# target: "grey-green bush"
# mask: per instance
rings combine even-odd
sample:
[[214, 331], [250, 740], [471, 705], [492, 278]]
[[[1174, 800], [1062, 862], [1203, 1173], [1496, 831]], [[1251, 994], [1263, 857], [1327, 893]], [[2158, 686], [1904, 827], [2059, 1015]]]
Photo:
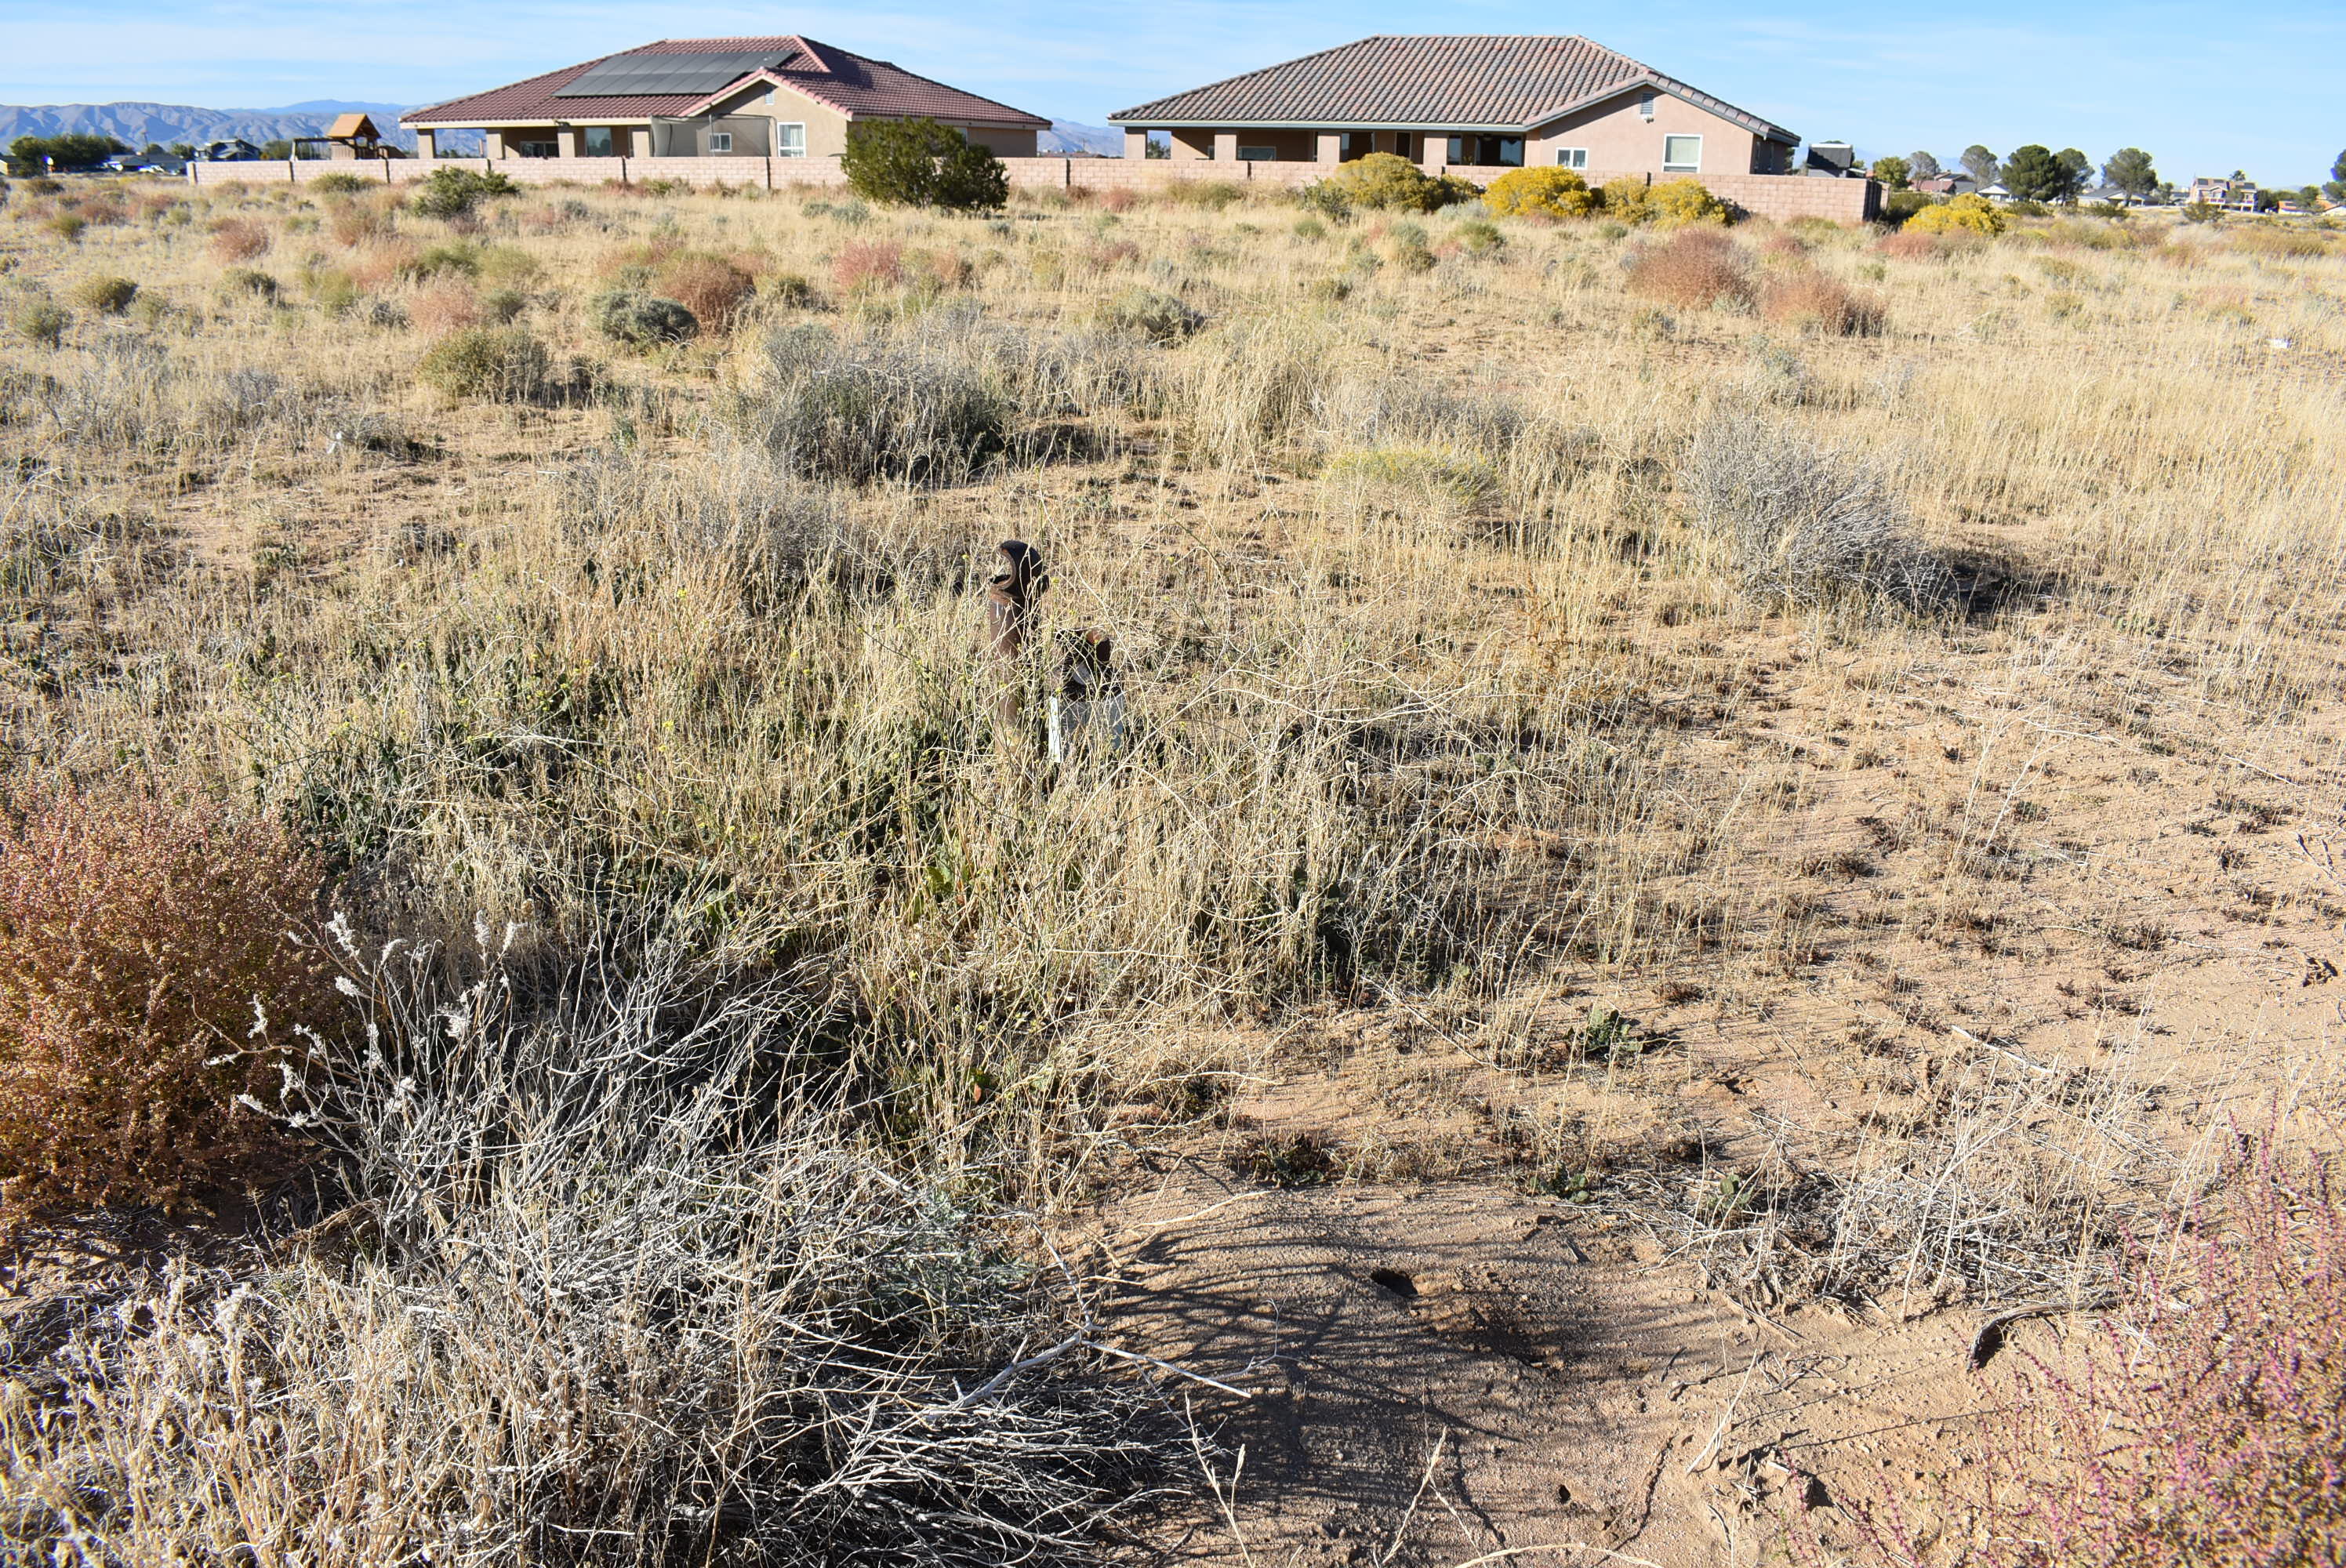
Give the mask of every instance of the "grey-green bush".
[[47, 298], [35, 298], [21, 302], [12, 313], [12, 323], [19, 336], [36, 344], [50, 348], [56, 348], [72, 321], [72, 313]]
[[675, 300], [623, 289], [599, 295], [590, 302], [589, 312], [598, 333], [612, 341], [640, 348], [687, 341], [698, 334], [700, 324], [687, 307]]
[[545, 346], [523, 328], [483, 328], [461, 330], [434, 346], [418, 364], [417, 377], [452, 399], [480, 398], [501, 402], [525, 402], [541, 394], [549, 380], [550, 358]]

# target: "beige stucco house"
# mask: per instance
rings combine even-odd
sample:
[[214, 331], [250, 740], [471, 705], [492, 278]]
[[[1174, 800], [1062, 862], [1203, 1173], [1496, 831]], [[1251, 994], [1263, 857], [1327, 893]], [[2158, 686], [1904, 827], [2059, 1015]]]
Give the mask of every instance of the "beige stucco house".
[[1795, 134], [1583, 37], [1553, 36], [1379, 36], [1156, 100], [1108, 117], [1127, 132], [1127, 157], [1142, 157], [1149, 132], [1168, 133], [1174, 159], [1337, 163], [1381, 150], [1428, 166], [1553, 166], [1656, 177], [1788, 173], [1800, 139]]
[[860, 119], [929, 117], [953, 127], [1001, 157], [1033, 157], [1046, 119], [803, 36], [780, 36], [665, 40], [403, 115], [402, 124], [418, 133], [421, 157], [434, 157], [437, 133], [453, 129], [480, 130], [489, 158], [732, 157], [834, 159], [844, 150], [849, 125]]

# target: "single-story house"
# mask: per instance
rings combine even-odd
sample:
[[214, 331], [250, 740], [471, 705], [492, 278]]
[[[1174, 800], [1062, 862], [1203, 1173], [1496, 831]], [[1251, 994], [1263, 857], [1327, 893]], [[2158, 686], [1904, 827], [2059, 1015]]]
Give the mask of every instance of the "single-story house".
[[1173, 159], [1339, 163], [1376, 152], [1395, 153], [1424, 166], [1553, 166], [1658, 177], [1789, 172], [1798, 135], [1578, 36], [1375, 36], [1134, 107], [1108, 117], [1126, 131], [1126, 157], [1143, 158], [1149, 132], [1167, 133]]
[[1979, 181], [1969, 174], [1943, 174], [1931, 178], [1912, 181], [1912, 188], [1929, 194], [1951, 197], [1955, 195], [1977, 193], [1981, 188]]
[[204, 143], [198, 155], [199, 160], [212, 162], [250, 161], [260, 159], [262, 151], [260, 148], [242, 137], [226, 137]]
[[944, 123], [1000, 157], [1031, 157], [1049, 120], [801, 36], [663, 40], [403, 115], [400, 123], [418, 133], [421, 158], [434, 158], [440, 132], [480, 130], [487, 158], [708, 157], [838, 158], [845, 148], [848, 127], [857, 120], [927, 117]]

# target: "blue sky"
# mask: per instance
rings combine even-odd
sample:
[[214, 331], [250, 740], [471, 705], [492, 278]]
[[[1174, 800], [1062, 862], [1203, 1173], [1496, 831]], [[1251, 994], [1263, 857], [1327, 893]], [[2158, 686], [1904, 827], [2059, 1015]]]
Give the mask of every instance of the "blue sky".
[[1984, 0], [1944, 10], [1838, 2], [1767, 8], [1741, 0], [1681, 0], [1552, 8], [1460, 0], [1439, 8], [1359, 0], [1172, 0], [1073, 6], [1014, 0], [902, 0], [876, 6], [710, 5], [687, 12], [592, 0], [523, 0], [462, 7], [293, 5], [284, 0], [128, 0], [90, 11], [0, 0], [0, 100], [15, 104], [143, 100], [246, 108], [321, 98], [421, 103], [471, 91], [658, 36], [802, 32], [1055, 117], [1095, 124], [1126, 105], [1374, 32], [1579, 32], [1817, 139], [1849, 138], [1872, 154], [1926, 148], [1948, 160], [1975, 140], [2002, 154], [2026, 141], [2082, 148], [2098, 161], [2122, 144], [2146, 147], [2170, 180], [2242, 168], [2270, 185], [2322, 180], [2346, 138], [2346, 8], [2334, 0], [2234, 0], [2228, 5]]

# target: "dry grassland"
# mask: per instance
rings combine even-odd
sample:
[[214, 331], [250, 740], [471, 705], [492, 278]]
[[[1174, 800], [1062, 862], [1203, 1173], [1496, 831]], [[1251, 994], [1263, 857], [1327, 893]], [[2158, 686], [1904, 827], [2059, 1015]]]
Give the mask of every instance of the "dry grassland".
[[[1287, 205], [1019, 206], [994, 221], [893, 214], [796, 196], [532, 192], [441, 222], [363, 195], [144, 188], [12, 197], [0, 224], [0, 705], [19, 787], [133, 780], [290, 824], [332, 869], [358, 1034], [281, 1040], [244, 1016], [336, 1159], [208, 1218], [42, 1217], [15, 1272], [1, 1541], [45, 1562], [156, 1563], [1205, 1561], [1266, 1564], [1780, 1561], [1802, 1495], [1827, 1555], [1859, 1545], [1841, 1502], [1890, 1495], [1948, 1553], [2014, 1349], [1969, 1369], [1981, 1326], [2051, 1365], [2091, 1350], [2120, 1241], [2192, 1207], [2242, 1138], [2335, 1146], [2346, 911], [2346, 236], [2276, 248], [2257, 229], [2061, 219], [1937, 250], [1816, 226], [1731, 229], [1733, 286], [1703, 307], [1630, 291], [1646, 230], [1442, 215], [1330, 225]], [[1050, 771], [995, 721], [977, 590], [1005, 537], [1047, 556], [1046, 625], [1113, 636], [1134, 719], [1127, 752]], [[617, 284], [697, 296], [732, 329], [633, 350], [597, 331], [595, 297]], [[453, 395], [418, 374], [427, 352], [469, 331], [474, 351], [505, 356]]]

